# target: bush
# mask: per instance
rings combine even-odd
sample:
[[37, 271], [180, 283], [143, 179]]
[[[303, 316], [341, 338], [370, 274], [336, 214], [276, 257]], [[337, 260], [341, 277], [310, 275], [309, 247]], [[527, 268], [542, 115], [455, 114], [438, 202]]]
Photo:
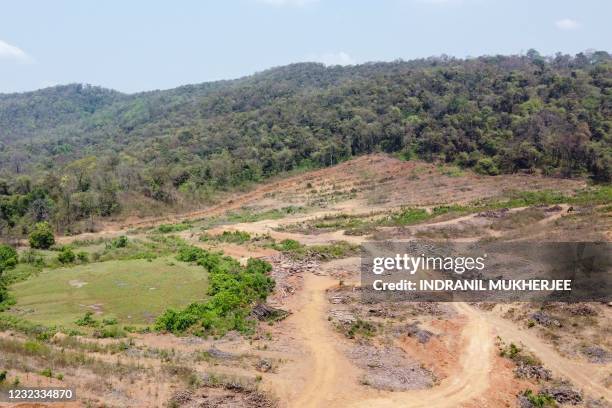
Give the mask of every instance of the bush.
[[209, 273], [209, 287], [208, 291], [209, 299], [202, 303], [193, 303], [180, 311], [169, 309], [158, 318], [155, 325], [155, 330], [181, 333], [198, 323], [200, 328], [195, 334], [222, 334], [230, 330], [245, 332], [251, 329], [254, 322], [248, 319], [252, 304], [265, 300], [274, 287], [274, 280], [266, 275], [272, 268], [270, 264], [262, 260], [250, 259], [246, 267], [242, 267], [235, 259], [225, 256], [220, 253], [210, 252], [193, 246], [181, 248], [177, 260], [188, 262], [195, 262], [206, 269]]
[[15, 249], [8, 245], [0, 244], [0, 276], [2, 271], [15, 267], [18, 262], [18, 255]]
[[29, 243], [32, 248], [41, 249], [47, 249], [51, 247], [55, 242], [55, 241], [52, 229], [48, 222], [40, 222], [35, 224], [33, 231], [29, 234]]
[[57, 259], [60, 263], [64, 264], [68, 264], [72, 263], [76, 260], [76, 256], [72, 250], [68, 247], [63, 247], [59, 254], [58, 253]]
[[43, 376], [50, 378], [54, 377], [53, 376], [52, 370], [49, 368], [45, 368], [39, 373]]
[[127, 236], [123, 236], [123, 235], [116, 238], [111, 241], [110, 246], [112, 248], [126, 248], [129, 242]]
[[81, 263], [85, 263], [89, 262], [89, 255], [88, 253], [84, 251], [81, 251], [77, 253], [77, 257], [78, 259]]
[[93, 312], [89, 311], [85, 313], [85, 315], [81, 318], [77, 319], [75, 322], [76, 325], [81, 326], [97, 327], [99, 322], [95, 320], [92, 316], [93, 316]]
[[545, 394], [540, 393], [536, 395], [532, 390], [528, 389], [521, 394], [530, 402], [532, 406], [536, 408], [557, 407], [556, 400], [552, 396]]

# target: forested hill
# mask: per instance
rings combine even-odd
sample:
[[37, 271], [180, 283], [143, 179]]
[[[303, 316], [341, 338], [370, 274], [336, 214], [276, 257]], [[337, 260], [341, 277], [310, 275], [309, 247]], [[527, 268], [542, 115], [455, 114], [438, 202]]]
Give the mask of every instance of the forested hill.
[[125, 197], [142, 197], [171, 205], [178, 200], [195, 201], [216, 191], [258, 180], [300, 166], [329, 166], [354, 155], [378, 151], [395, 152], [406, 159], [413, 157], [453, 163], [489, 174], [520, 171], [538, 171], [557, 176], [586, 176], [608, 183], [612, 177], [612, 58], [604, 51], [544, 58], [532, 50], [524, 56], [497, 56], [472, 59], [434, 58], [331, 68], [315, 63], [301, 63], [268, 70], [248, 77], [130, 95], [97, 87], [78, 85], [59, 86], [28, 93], [0, 95], [0, 218], [12, 229], [26, 220], [50, 218], [59, 226], [93, 215], [106, 215], [119, 211]]

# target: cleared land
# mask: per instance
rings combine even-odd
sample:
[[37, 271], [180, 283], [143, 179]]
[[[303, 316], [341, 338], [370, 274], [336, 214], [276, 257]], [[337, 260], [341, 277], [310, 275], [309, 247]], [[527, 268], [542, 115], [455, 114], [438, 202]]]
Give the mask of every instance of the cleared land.
[[[561, 180], [529, 175], [486, 177], [420, 162], [406, 162], [382, 155], [371, 155], [320, 170], [265, 184], [215, 207], [192, 213], [153, 219], [136, 219], [105, 226], [98, 232], [63, 238], [105, 261], [45, 271], [10, 287], [18, 302], [8, 313], [37, 322], [71, 324], [88, 310], [101, 312], [93, 318], [116, 317], [120, 324], [147, 323], [166, 308], [202, 298], [207, 286], [204, 268], [175, 260], [172, 235], [200, 248], [219, 250], [243, 262], [251, 256], [269, 260], [276, 286], [267, 303], [291, 313], [281, 322], [262, 321], [249, 336], [231, 332], [225, 336], [204, 338], [157, 333], [127, 333], [127, 338], [111, 339], [58, 335], [43, 344], [33, 340], [37, 337], [7, 330], [0, 337], [0, 364], [8, 369], [7, 384], [19, 377], [23, 384], [76, 385], [81, 392], [79, 405], [204, 407], [424, 406], [431, 407], [510, 407], [537, 400], [539, 392], [557, 392], [580, 400], [578, 406], [604, 408], [611, 400], [610, 308], [605, 305], [575, 305], [570, 309], [532, 305], [456, 305], [431, 303], [369, 304], [360, 303], [359, 257], [353, 246], [367, 239], [502, 240], [611, 240], [612, 222], [609, 189], [588, 187], [583, 180]], [[110, 249], [98, 240], [125, 234], [131, 240], [126, 249]], [[150, 256], [153, 261], [127, 259], [135, 254]], [[48, 367], [55, 374], [50, 378], [42, 372]], [[51, 261], [55, 253], [44, 254]], [[91, 244], [77, 242], [90, 238]]]

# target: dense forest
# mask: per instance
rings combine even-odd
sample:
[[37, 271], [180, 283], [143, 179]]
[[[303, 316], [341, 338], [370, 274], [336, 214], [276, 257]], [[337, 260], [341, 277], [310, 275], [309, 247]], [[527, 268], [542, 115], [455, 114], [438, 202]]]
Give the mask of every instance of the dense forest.
[[53, 87], [21, 94], [0, 94], [0, 233], [3, 237], [24, 235], [36, 221], [49, 221], [57, 230], [68, 231], [75, 222], [129, 212], [136, 204], [157, 203], [164, 206], [199, 205], [214, 198], [216, 192], [239, 187], [295, 168], [329, 166], [356, 155], [379, 151], [389, 152], [405, 159], [417, 158], [454, 164], [491, 175], [520, 171], [541, 173], [561, 177], [590, 177], [595, 183], [612, 181], [612, 58], [606, 51], [544, 57], [532, 49], [524, 56], [486, 56], [470, 59], [439, 57], [418, 60], [329, 67], [316, 63], [300, 63], [272, 69], [244, 78], [128, 95], [103, 88], [77, 84]]

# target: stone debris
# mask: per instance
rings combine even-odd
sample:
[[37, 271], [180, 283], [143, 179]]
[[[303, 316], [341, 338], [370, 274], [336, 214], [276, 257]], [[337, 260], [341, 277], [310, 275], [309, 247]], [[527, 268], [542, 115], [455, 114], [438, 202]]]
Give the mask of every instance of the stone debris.
[[561, 327], [562, 325], [560, 321], [552, 317], [545, 312], [543, 311], [537, 311], [531, 315], [531, 318], [539, 324], [546, 327]]
[[213, 346], [207, 350], [207, 354], [212, 357], [218, 359], [233, 359], [236, 357], [231, 353], [222, 351], [218, 349], [214, 346]]
[[348, 325], [353, 323], [357, 321], [357, 319], [354, 314], [349, 311], [340, 309], [333, 309], [329, 311], [329, 316], [334, 320], [342, 324], [344, 324]]
[[419, 322], [415, 322], [405, 326], [405, 333], [410, 337], [416, 338], [420, 342], [418, 343], [424, 344], [428, 342], [434, 334], [430, 331], [419, 328]]
[[508, 208], [501, 208], [503, 209], [495, 210], [489, 210], [481, 212], [476, 215], [476, 217], [493, 218], [502, 218], [506, 216], [509, 210]]
[[188, 390], [182, 390], [174, 393], [170, 400], [170, 406], [176, 405], [181, 406], [191, 401], [193, 395], [192, 391]]
[[581, 392], [575, 390], [568, 384], [563, 384], [561, 385], [544, 388], [541, 391], [542, 394], [548, 395], [554, 398], [558, 403], [563, 404], [577, 405], [581, 403], [583, 399]]
[[336, 294], [332, 296], [331, 296], [329, 300], [331, 304], [346, 304], [350, 303], [350, 297], [346, 295]]
[[558, 205], [554, 205], [554, 206], [549, 207], [544, 210], [546, 212], [557, 212], [562, 210], [563, 209], [562, 207]]
[[523, 378], [541, 380], [548, 381], [552, 379], [552, 372], [540, 365], [528, 365], [522, 362], [514, 369], [515, 375], [519, 378]]
[[379, 348], [366, 344], [357, 345], [350, 353], [350, 357], [355, 361], [355, 364], [366, 371], [362, 381], [364, 385], [368, 385], [377, 389], [393, 391], [400, 391], [429, 388], [433, 385], [435, 379], [433, 375], [430, 371], [423, 368], [415, 361], [409, 359], [402, 350], [395, 347], [389, 347]]
[[582, 354], [588, 358], [589, 362], [597, 364], [605, 364], [612, 361], [612, 354], [606, 350], [600, 347], [596, 346], [588, 346], [581, 349]]
[[592, 307], [586, 304], [578, 303], [564, 306], [564, 310], [568, 311], [571, 314], [575, 316], [597, 316], [598, 314], [596, 310]]

